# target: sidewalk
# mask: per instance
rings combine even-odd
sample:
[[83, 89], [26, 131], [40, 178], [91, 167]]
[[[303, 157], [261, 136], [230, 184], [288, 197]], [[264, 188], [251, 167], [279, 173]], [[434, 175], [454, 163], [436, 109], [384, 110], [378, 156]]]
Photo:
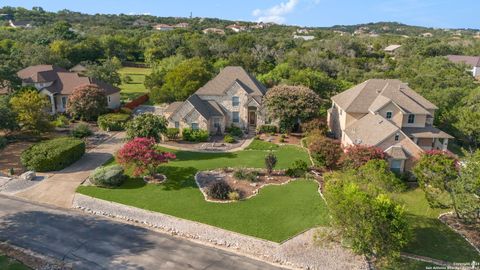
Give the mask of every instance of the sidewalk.
[[109, 160], [117, 150], [122, 146], [125, 133], [121, 132], [114, 135], [103, 143], [87, 152], [81, 159], [70, 166], [60, 171], [54, 173], [40, 183], [32, 187], [14, 194], [15, 196], [29, 200], [65, 208], [71, 208], [76, 189], [90, 174], [92, 170]]

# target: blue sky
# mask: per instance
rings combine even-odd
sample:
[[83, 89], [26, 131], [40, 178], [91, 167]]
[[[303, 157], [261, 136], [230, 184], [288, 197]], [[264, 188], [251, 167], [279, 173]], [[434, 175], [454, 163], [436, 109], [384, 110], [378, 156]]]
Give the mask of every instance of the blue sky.
[[480, 21], [478, 15], [480, 8], [480, 1], [476, 0], [324, 0], [239, 0], [234, 1], [220, 0], [167, 0], [45, 0], [1, 0], [0, 5], [19, 6], [27, 8], [38, 6], [50, 11], [65, 9], [87, 13], [100, 13], [149, 14], [159, 16], [172, 16], [187, 17], [193, 11], [193, 16], [204, 17], [215, 17], [234, 20], [263, 21], [273, 21], [279, 23], [307, 26], [329, 26], [339, 24], [352, 24], [383, 21], [395, 21], [413, 25], [447, 28], [480, 28]]

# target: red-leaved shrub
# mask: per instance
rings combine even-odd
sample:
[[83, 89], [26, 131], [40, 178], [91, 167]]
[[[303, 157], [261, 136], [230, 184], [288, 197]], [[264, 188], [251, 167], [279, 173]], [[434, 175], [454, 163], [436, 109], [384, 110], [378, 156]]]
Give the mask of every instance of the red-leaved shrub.
[[382, 149], [377, 147], [361, 145], [355, 145], [345, 148], [344, 151], [345, 153], [343, 158], [341, 161], [342, 165], [347, 168], [358, 168], [366, 163], [371, 160], [376, 159], [386, 159], [386, 155]]

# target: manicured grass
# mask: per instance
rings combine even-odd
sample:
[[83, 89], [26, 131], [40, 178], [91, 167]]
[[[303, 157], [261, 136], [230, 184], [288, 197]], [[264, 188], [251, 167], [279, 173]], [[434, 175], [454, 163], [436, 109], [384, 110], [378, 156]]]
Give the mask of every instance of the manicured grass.
[[21, 263], [17, 261], [7, 257], [0, 254], [0, 269], [5, 270], [26, 270], [31, 269]]
[[380, 270], [418, 270], [435, 269], [432, 267], [438, 267], [436, 265], [424, 262], [413, 260], [411, 259], [401, 258], [391, 263], [388, 265], [381, 265], [383, 266], [378, 265], [375, 267]]
[[[318, 185], [315, 181], [299, 180], [280, 186], [269, 186], [261, 189], [258, 195], [248, 200], [225, 204], [206, 202], [194, 181], [194, 176], [197, 171], [225, 167], [263, 167], [265, 151], [251, 150], [232, 153], [200, 153], [168, 150], [177, 154], [177, 159], [162, 167], [161, 172], [167, 175], [168, 181], [162, 185], [145, 184], [139, 179], [130, 178], [121, 187], [114, 189], [104, 189], [91, 186], [87, 187], [79, 187], [78, 192], [86, 195], [171, 215], [208, 224], [244, 234], [278, 242], [285, 240], [307, 229], [320, 225], [328, 225], [327, 208], [317, 191]], [[284, 146], [275, 151], [279, 161], [277, 168], [282, 169], [287, 168], [293, 160], [300, 158], [308, 161], [307, 153], [301, 148], [290, 146]]]
[[123, 101], [130, 99], [131, 100], [149, 92], [144, 85], [145, 76], [150, 74], [151, 70], [152, 69], [148, 68], [124, 67], [119, 70], [120, 76], [128, 75], [132, 78], [132, 82], [128, 84], [123, 83], [119, 86], [121, 90], [121, 97]]
[[450, 211], [443, 209], [433, 209], [429, 206], [421, 189], [415, 189], [399, 194], [392, 194], [396, 199], [405, 204], [409, 219], [412, 226], [414, 237], [410, 244], [404, 249], [405, 252], [447, 261], [452, 262], [470, 262], [473, 260], [480, 261], [480, 256], [468, 242], [447, 226], [438, 220], [438, 216], [443, 212]]
[[275, 150], [279, 148], [279, 145], [273, 143], [260, 140], [256, 139], [254, 139], [250, 145], [245, 149], [250, 150]]

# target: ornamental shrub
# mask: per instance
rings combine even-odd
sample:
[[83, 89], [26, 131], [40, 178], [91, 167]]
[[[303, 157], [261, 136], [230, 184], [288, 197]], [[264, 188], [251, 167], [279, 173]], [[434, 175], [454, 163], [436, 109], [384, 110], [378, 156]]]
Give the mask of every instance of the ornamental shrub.
[[55, 171], [60, 170], [72, 164], [81, 158], [85, 152], [85, 145], [84, 141], [76, 138], [68, 137], [61, 137], [59, 138], [53, 139], [35, 144], [23, 151], [21, 155], [21, 161], [23, 165], [30, 170], [34, 170], [40, 172]]
[[274, 125], [261, 125], [257, 130], [258, 133], [277, 133], [278, 131], [278, 127]]
[[90, 182], [96, 186], [110, 188], [120, 186], [123, 182], [125, 178], [124, 170], [121, 166], [117, 165], [113, 165], [109, 166], [105, 166], [96, 168], [92, 173], [90, 177]]
[[277, 158], [273, 153], [269, 153], [266, 157], [265, 155], [265, 164], [268, 174], [271, 174], [273, 170], [277, 163]]
[[167, 121], [165, 117], [156, 115], [149, 113], [144, 113], [146, 114], [141, 114], [137, 116], [128, 122], [125, 126], [126, 131], [129, 139], [138, 138], [154, 138], [157, 142], [161, 140], [161, 134], [165, 132], [167, 128]]
[[212, 198], [220, 200], [224, 200], [229, 199], [229, 193], [233, 191], [231, 187], [227, 182], [223, 180], [218, 180], [220, 181], [215, 181], [208, 185], [207, 190], [207, 194]]
[[84, 138], [89, 136], [93, 134], [88, 125], [84, 123], [79, 123], [72, 131], [72, 136], [76, 138]]
[[319, 118], [315, 118], [311, 120], [303, 123], [301, 123], [301, 128], [302, 132], [309, 134], [314, 131], [317, 131], [324, 136], [326, 135], [328, 131], [328, 127], [325, 119]]
[[206, 130], [186, 128], [182, 130], [182, 136], [183, 140], [187, 141], [196, 142], [204, 142], [208, 141], [209, 136], [209, 132]]
[[119, 113], [108, 113], [110, 114], [105, 114], [98, 117], [97, 123], [100, 129], [104, 130], [105, 131], [120, 131], [124, 130], [126, 122], [129, 120], [130, 116], [129, 114]]
[[118, 163], [122, 165], [124, 168], [133, 167], [133, 173], [136, 177], [146, 172], [152, 175], [156, 173], [158, 167], [163, 163], [167, 163], [171, 159], [175, 159], [176, 157], [173, 153], [165, 152], [161, 152], [155, 149], [156, 144], [154, 138], [136, 138], [126, 143], [118, 152], [117, 158]]
[[323, 167], [331, 169], [336, 167], [343, 153], [342, 148], [341, 150], [340, 142], [335, 140], [324, 137], [316, 137], [314, 138], [310, 138], [309, 141], [308, 148], [312, 157], [317, 165]]
[[226, 127], [224, 131], [232, 136], [237, 137], [242, 137], [244, 133], [240, 127], [234, 126], [233, 123], [230, 127]]
[[235, 178], [239, 180], [247, 180], [251, 182], [257, 182], [259, 181], [258, 176], [259, 176], [259, 172], [257, 171], [249, 171], [245, 169], [239, 169], [235, 171], [233, 175], [234, 177]]
[[291, 177], [303, 177], [306, 173], [308, 170], [308, 163], [302, 160], [296, 160], [286, 171], [286, 175], [290, 176]]
[[376, 159], [382, 160], [386, 160], [386, 155], [382, 149], [377, 147], [361, 145], [353, 145], [345, 148], [345, 154], [341, 161], [343, 167], [356, 169], [367, 163], [368, 161]]
[[60, 128], [64, 128], [68, 127], [69, 123], [70, 123], [68, 118], [64, 115], [63, 114], [59, 114], [54, 121], [51, 122], [54, 127]]
[[108, 104], [106, 95], [104, 90], [103, 90], [98, 86], [94, 84], [80, 86], [74, 89], [71, 95], [69, 96], [67, 106], [67, 111], [71, 116], [75, 118], [79, 118], [85, 120], [94, 120], [100, 115], [106, 112]]
[[224, 136], [224, 142], [227, 143], [235, 143], [236, 141], [234, 137], [232, 135], [228, 134]]
[[231, 200], [236, 201], [240, 199], [240, 195], [238, 191], [231, 191], [233, 192], [229, 192], [228, 195], [228, 199]]
[[180, 132], [181, 131], [177, 128], [167, 128], [166, 133], [165, 131], [165, 136], [166, 136], [168, 140], [174, 140], [178, 139]]

